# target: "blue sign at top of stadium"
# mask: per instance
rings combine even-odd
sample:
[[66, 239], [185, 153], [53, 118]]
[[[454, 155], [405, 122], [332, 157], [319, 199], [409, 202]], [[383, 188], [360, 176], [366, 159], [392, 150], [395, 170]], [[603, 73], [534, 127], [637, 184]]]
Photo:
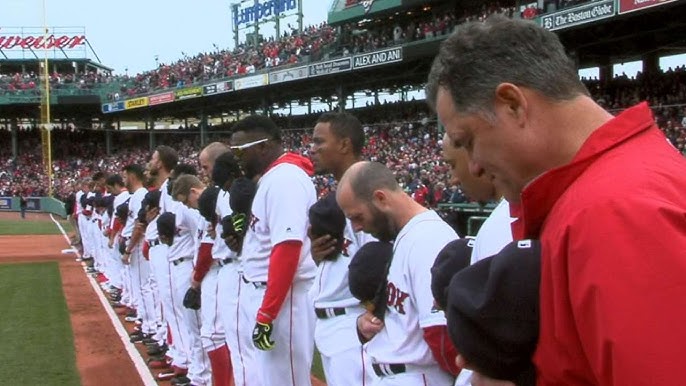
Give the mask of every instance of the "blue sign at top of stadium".
[[254, 22], [258, 22], [263, 19], [279, 15], [285, 12], [293, 10], [297, 8], [297, 0], [270, 0], [261, 2], [255, 0], [253, 4], [244, 7], [242, 3], [233, 5], [233, 21], [235, 26]]

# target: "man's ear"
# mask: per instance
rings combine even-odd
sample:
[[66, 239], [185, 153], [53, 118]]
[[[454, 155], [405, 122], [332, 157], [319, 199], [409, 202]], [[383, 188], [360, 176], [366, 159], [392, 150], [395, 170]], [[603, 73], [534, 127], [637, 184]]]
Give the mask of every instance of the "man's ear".
[[385, 210], [389, 205], [389, 197], [386, 191], [380, 189], [373, 191], [372, 198], [373, 196], [372, 203], [380, 210], [385, 211]]
[[527, 99], [521, 88], [511, 83], [501, 83], [496, 87], [495, 94], [495, 108], [496, 112], [504, 113], [507, 118], [516, 120], [519, 126], [523, 126], [526, 120], [526, 113], [528, 105]]

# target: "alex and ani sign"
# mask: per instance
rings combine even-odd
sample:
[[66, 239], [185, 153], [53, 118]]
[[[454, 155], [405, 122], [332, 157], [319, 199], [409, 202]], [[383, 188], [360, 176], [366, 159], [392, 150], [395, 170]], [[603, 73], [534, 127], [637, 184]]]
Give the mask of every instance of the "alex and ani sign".
[[584, 4], [584, 5], [542, 16], [541, 21], [542, 27], [552, 31], [580, 25], [615, 16], [616, 12], [615, 0], [605, 0]]

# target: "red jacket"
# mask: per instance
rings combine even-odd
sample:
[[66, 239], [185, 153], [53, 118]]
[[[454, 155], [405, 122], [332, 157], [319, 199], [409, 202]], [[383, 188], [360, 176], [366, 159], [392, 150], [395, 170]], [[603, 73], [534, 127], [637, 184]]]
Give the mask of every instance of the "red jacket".
[[541, 238], [542, 246], [540, 297], [540, 336], [534, 359], [538, 375], [538, 385], [675, 385], [683, 383], [683, 373], [686, 362], [686, 159], [675, 150], [657, 128], [647, 104], [643, 103], [628, 110], [595, 131], [584, 144], [570, 164], [547, 172], [532, 182], [522, 193], [520, 235]]

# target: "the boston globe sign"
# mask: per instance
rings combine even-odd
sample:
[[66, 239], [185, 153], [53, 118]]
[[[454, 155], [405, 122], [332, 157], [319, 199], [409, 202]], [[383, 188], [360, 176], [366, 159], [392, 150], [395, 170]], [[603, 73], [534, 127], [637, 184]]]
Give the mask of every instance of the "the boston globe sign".
[[557, 12], [541, 17], [541, 26], [551, 31], [573, 27], [611, 17], [615, 16], [617, 12], [615, 0], [604, 0], [589, 3], [576, 7]]

